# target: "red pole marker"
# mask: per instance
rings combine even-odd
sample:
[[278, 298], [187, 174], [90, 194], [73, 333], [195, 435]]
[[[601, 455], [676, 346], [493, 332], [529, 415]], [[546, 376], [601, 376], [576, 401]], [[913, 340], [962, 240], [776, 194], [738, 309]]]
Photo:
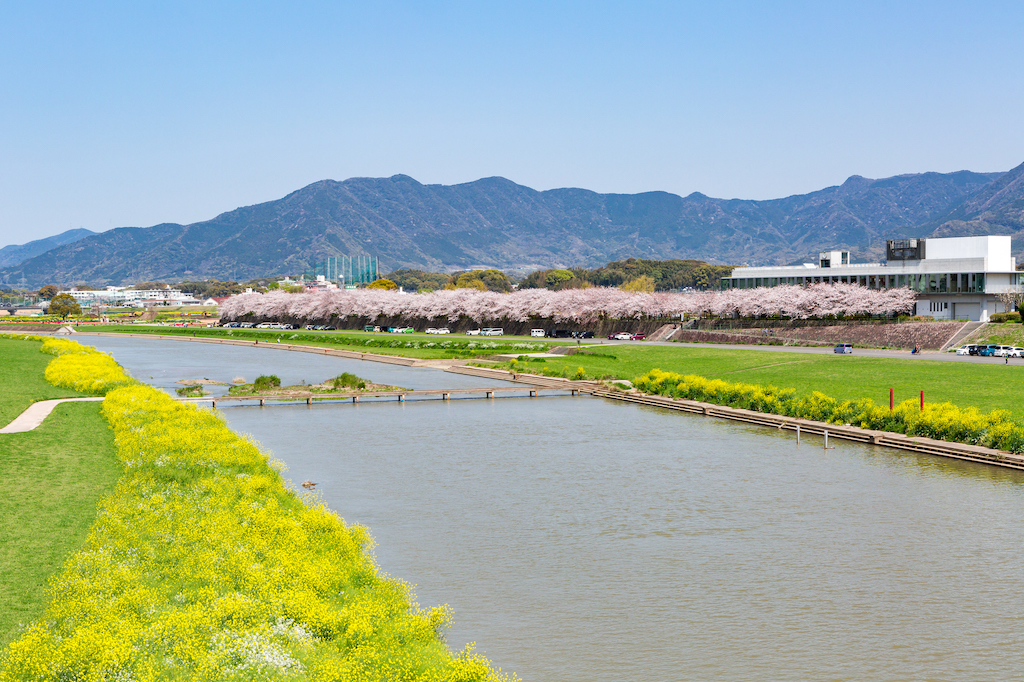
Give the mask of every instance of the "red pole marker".
[[920, 409], [922, 413], [924, 410], [924, 392], [925, 391], [921, 390], [920, 395]]
[[893, 411], [894, 407], [894, 392], [892, 388], [890, 390], [890, 411]]

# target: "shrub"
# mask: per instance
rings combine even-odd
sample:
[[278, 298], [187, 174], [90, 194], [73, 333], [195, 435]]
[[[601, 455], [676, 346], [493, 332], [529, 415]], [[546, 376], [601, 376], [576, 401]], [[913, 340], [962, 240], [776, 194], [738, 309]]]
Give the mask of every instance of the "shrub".
[[998, 410], [985, 414], [973, 407], [961, 408], [950, 403], [926, 403], [923, 412], [915, 400], [907, 400], [891, 411], [866, 398], [840, 402], [822, 392], [814, 391], [808, 396], [797, 398], [794, 389], [779, 389], [775, 387], [729, 382], [692, 375], [687, 376], [655, 369], [633, 380], [633, 385], [643, 392], [664, 395], [679, 399], [687, 399], [836, 424], [848, 424], [868, 429], [888, 431], [961, 443], [976, 444], [1017, 453], [1024, 452], [1024, 425], [1014, 419], [1010, 411]]
[[1019, 312], [1005, 312], [1003, 313], [997, 313], [990, 315], [989, 321], [993, 323], [1007, 323], [1005, 322], [1017, 323], [1021, 323], [1021, 316]]
[[348, 387], [358, 389], [362, 389], [366, 388], [367, 382], [363, 379], [355, 375], [346, 372], [331, 379], [330, 383], [334, 390], [339, 390]]
[[267, 390], [280, 387], [281, 381], [279, 377], [275, 375], [261, 375], [256, 378], [253, 385], [256, 390]]

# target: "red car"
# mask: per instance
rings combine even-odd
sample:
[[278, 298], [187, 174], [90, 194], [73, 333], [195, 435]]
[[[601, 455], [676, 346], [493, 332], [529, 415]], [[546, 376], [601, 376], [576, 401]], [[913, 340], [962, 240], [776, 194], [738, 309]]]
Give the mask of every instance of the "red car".
[[645, 333], [637, 333], [632, 335], [632, 340], [643, 340], [647, 337]]

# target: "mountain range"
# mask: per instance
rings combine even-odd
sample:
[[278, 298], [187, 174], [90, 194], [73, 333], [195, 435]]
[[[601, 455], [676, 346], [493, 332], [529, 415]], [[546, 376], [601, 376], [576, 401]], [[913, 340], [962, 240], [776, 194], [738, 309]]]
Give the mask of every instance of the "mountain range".
[[83, 228], [69, 230], [57, 235], [29, 242], [22, 245], [11, 245], [0, 248], [0, 268], [17, 265], [28, 259], [46, 252], [56, 247], [73, 242], [96, 233]]
[[[547, 267], [593, 267], [631, 257], [655, 259], [688, 258], [719, 264], [788, 264], [816, 260], [818, 250], [849, 248], [855, 262], [883, 258], [885, 238], [997, 234], [1024, 235], [1024, 164], [1004, 173], [959, 172], [910, 174], [875, 180], [854, 175], [841, 185], [775, 200], [715, 199], [696, 192], [685, 197], [665, 192], [601, 194], [583, 189], [534, 190], [497, 176], [457, 185], [424, 185], [405, 175], [316, 182], [277, 200], [237, 209], [200, 223], [117, 228], [60, 245], [0, 269], [0, 280], [16, 285], [23, 277], [28, 286], [83, 283], [94, 285], [209, 278], [241, 280], [277, 274], [296, 274], [329, 256], [377, 255], [382, 272], [404, 267], [438, 271], [491, 267], [519, 273]], [[1017, 239], [1013, 250], [1019, 256], [1024, 248], [1024, 239]]]

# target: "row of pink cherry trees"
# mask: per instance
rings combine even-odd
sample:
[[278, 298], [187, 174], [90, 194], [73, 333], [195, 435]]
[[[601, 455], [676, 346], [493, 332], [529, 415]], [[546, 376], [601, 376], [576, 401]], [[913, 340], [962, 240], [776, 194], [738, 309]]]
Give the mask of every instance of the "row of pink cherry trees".
[[523, 322], [538, 318], [561, 322], [589, 323], [600, 319], [621, 320], [659, 319], [678, 316], [682, 313], [707, 313], [716, 317], [759, 317], [778, 316], [799, 319], [847, 316], [905, 314], [914, 310], [915, 293], [908, 288], [874, 290], [852, 284], [821, 284], [804, 287], [792, 286], [689, 293], [632, 293], [613, 288], [572, 289], [560, 291], [531, 289], [505, 294], [467, 289], [445, 290], [420, 294], [406, 294], [381, 290], [339, 290], [293, 294], [276, 291], [265, 294], [244, 294], [231, 297], [221, 305], [222, 319], [229, 321], [250, 317], [254, 319], [327, 320], [333, 318], [399, 318], [455, 321], [464, 317], [478, 322], [501, 320]]

